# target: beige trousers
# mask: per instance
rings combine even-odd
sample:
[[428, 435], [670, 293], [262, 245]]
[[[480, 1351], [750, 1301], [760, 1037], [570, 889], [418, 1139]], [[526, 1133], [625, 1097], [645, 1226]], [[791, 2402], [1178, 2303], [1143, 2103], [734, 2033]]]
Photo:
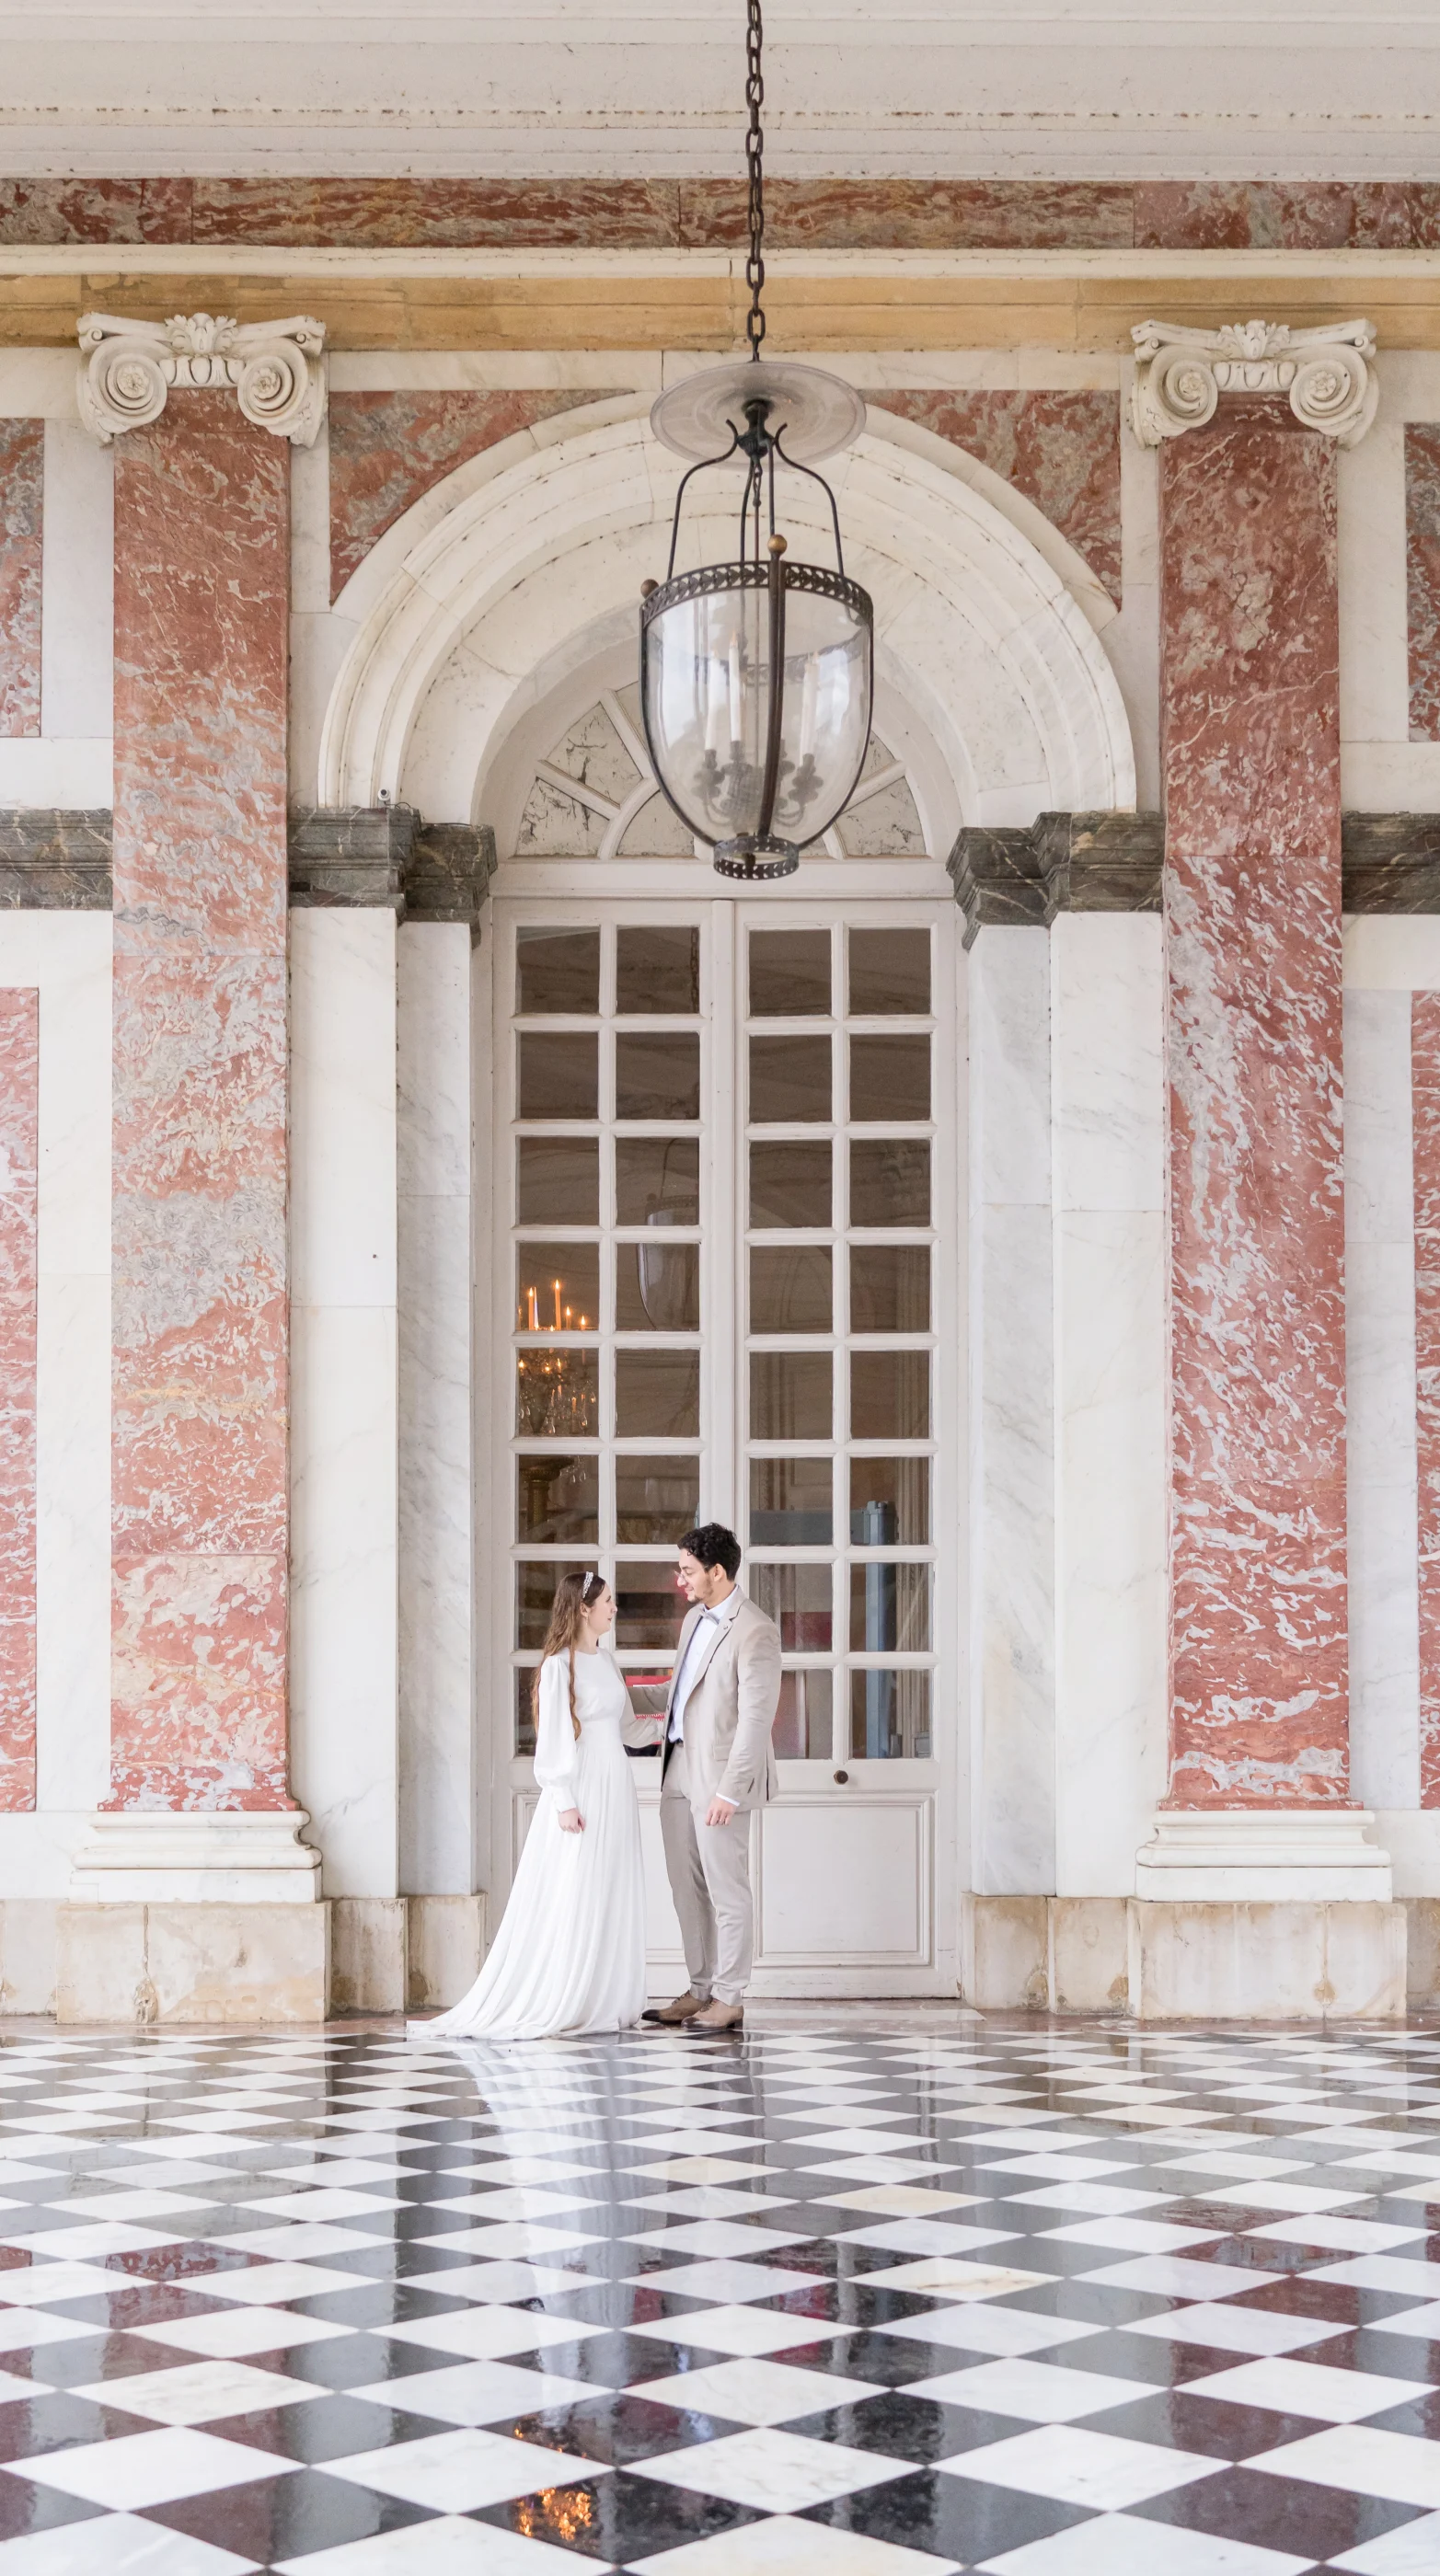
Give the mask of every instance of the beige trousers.
[[705, 1824], [705, 1806], [692, 1806], [686, 1749], [682, 1742], [667, 1749], [660, 1808], [663, 1843], [670, 1886], [681, 1928], [690, 1991], [702, 1999], [734, 2005], [742, 2004], [751, 1973], [753, 1953], [753, 1909], [749, 1870], [749, 1812], [738, 1811], [723, 1828]]

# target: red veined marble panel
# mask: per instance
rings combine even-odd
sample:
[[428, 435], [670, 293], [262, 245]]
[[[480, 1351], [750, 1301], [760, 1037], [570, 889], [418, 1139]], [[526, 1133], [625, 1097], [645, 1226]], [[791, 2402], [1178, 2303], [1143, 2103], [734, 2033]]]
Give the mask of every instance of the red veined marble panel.
[[[175, 243], [374, 247], [726, 247], [744, 240], [745, 192], [738, 179], [648, 180], [290, 177], [237, 178], [38, 178], [0, 181], [0, 243]], [[1433, 182], [1111, 181], [836, 179], [769, 179], [766, 228], [776, 248], [1428, 248], [1440, 241], [1440, 186]]]
[[1407, 625], [1410, 740], [1430, 742], [1440, 740], [1440, 425], [1408, 423], [1404, 432], [1407, 581]]
[[263, 1808], [286, 1804], [287, 1347], [286, 1206], [286, 723], [289, 447], [244, 420], [230, 394], [175, 394], [160, 421], [116, 445], [114, 921], [112, 1806]]
[[1101, 391], [906, 391], [868, 394], [868, 404], [910, 420], [959, 445], [1029, 498], [1087, 560], [1116, 601], [1121, 597], [1120, 420], [1118, 396]]
[[0, 737], [34, 736], [40, 732], [43, 466], [44, 424], [40, 418], [0, 418]]
[[1420, 1752], [1421, 1806], [1440, 1807], [1440, 994], [1416, 992], [1411, 1000], [1411, 1044], [1415, 1250], [1416, 1423], [1417, 1436]]
[[536, 422], [581, 404], [610, 398], [605, 391], [553, 390], [340, 393], [331, 396], [329, 415], [331, 595], [335, 597], [384, 531], [431, 486], [476, 454]]
[[38, 1094], [38, 993], [31, 988], [0, 989], [0, 1812], [34, 1809], [36, 1777], [36, 1409]]
[[1324, 439], [1298, 429], [1282, 405], [1224, 405], [1214, 425], [1172, 441], [1161, 453], [1162, 693], [1166, 793], [1171, 1330], [1171, 1802], [1185, 1806], [1344, 1801], [1348, 1788], [1341, 1048], [1340, 839], [1335, 454]]

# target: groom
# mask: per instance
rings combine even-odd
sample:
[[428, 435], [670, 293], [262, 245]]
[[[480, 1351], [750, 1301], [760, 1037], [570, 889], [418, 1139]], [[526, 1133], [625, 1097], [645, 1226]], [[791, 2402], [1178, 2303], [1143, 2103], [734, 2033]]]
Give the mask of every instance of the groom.
[[749, 1875], [748, 1811], [774, 1795], [777, 1779], [771, 1739], [781, 1680], [781, 1638], [773, 1623], [735, 1584], [742, 1553], [732, 1531], [709, 1522], [686, 1533], [678, 1543], [678, 1581], [693, 1606], [684, 1624], [666, 1710], [660, 1813], [668, 1875], [681, 1929], [690, 1990], [671, 2004], [645, 2012], [645, 2021], [707, 2032], [739, 2030], [753, 1955], [754, 1918]]

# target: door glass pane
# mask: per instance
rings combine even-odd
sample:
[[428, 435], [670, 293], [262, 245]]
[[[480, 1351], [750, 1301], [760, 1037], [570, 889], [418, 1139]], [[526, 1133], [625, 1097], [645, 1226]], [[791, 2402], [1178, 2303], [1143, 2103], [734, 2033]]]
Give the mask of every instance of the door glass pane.
[[540, 1014], [596, 1015], [599, 1007], [600, 935], [598, 929], [559, 932], [546, 928], [521, 928], [517, 933], [517, 1012], [522, 1016]]
[[850, 1116], [857, 1121], [923, 1121], [930, 1117], [930, 1039], [925, 1035], [877, 1034], [850, 1037]]
[[700, 1321], [700, 1248], [697, 1244], [675, 1245], [662, 1241], [617, 1245], [617, 1329], [678, 1331], [697, 1328]]
[[829, 1439], [833, 1426], [832, 1361], [829, 1352], [752, 1352], [750, 1362], [750, 1428], [753, 1439]]
[[596, 1138], [530, 1136], [517, 1139], [517, 1219], [519, 1223], [599, 1224], [599, 1146]]
[[930, 1320], [930, 1253], [928, 1245], [865, 1245], [851, 1246], [850, 1262], [851, 1330], [857, 1333], [928, 1331]]
[[592, 1348], [541, 1346], [521, 1350], [516, 1357], [516, 1432], [523, 1437], [545, 1436], [571, 1440], [596, 1436], [599, 1431], [599, 1352]]
[[852, 1015], [928, 1015], [930, 1010], [930, 933], [926, 930], [855, 928], [849, 933], [849, 1009]]
[[618, 1437], [696, 1437], [699, 1430], [699, 1351], [640, 1350], [626, 1349], [616, 1351], [616, 1433]]
[[620, 1452], [614, 1459], [618, 1542], [634, 1546], [675, 1543], [683, 1532], [696, 1524], [699, 1507], [699, 1462], [695, 1456], [646, 1456]]
[[832, 1148], [829, 1139], [757, 1141], [750, 1146], [750, 1227], [828, 1228], [832, 1220]]
[[699, 1010], [699, 931], [697, 926], [621, 926], [617, 933], [617, 1012], [621, 1015], [675, 1013], [695, 1015]]
[[517, 1491], [516, 1536], [523, 1544], [562, 1545], [599, 1541], [599, 1461], [595, 1455], [568, 1456], [551, 1453], [539, 1456], [522, 1454], [516, 1460]]
[[857, 1652], [924, 1652], [930, 1649], [931, 1568], [926, 1564], [873, 1562], [852, 1565], [850, 1575], [850, 1650]]
[[591, 1572], [594, 1564], [578, 1560], [560, 1561], [549, 1560], [536, 1563], [519, 1563], [515, 1569], [515, 1615], [514, 1644], [521, 1649], [539, 1650], [543, 1645], [557, 1588], [564, 1574]]
[[595, 1119], [598, 1105], [598, 1037], [592, 1033], [534, 1030], [519, 1035], [518, 1112], [522, 1119]]
[[931, 1750], [930, 1717], [930, 1672], [924, 1669], [851, 1669], [851, 1758], [855, 1760], [896, 1758], [929, 1759]]
[[833, 1543], [833, 1470], [828, 1458], [752, 1459], [750, 1475], [750, 1538], [752, 1544], [823, 1546]]
[[536, 1731], [532, 1697], [536, 1667], [532, 1664], [518, 1668], [515, 1673], [514, 1748], [517, 1755], [524, 1757], [533, 1756], [536, 1746]]
[[833, 1743], [832, 1678], [829, 1669], [823, 1668], [788, 1670], [782, 1674], [779, 1700], [772, 1737], [776, 1760], [831, 1760]]
[[517, 1244], [516, 1309], [517, 1329], [523, 1332], [572, 1332], [598, 1329], [599, 1295], [599, 1243], [571, 1242], [538, 1242]]
[[829, 1122], [831, 1115], [831, 1041], [828, 1034], [750, 1036], [750, 1116], [752, 1123], [798, 1123]]
[[767, 1564], [750, 1565], [745, 1582], [750, 1595], [778, 1627], [784, 1652], [828, 1651], [832, 1643], [832, 1576], [829, 1564]]
[[852, 1138], [850, 1149], [850, 1223], [853, 1227], [930, 1225], [930, 1141], [923, 1139], [897, 1140]]
[[752, 931], [749, 938], [749, 1013], [756, 1019], [784, 1016], [829, 1016], [831, 1009], [831, 941], [827, 929]]
[[928, 1351], [899, 1350], [853, 1352], [850, 1361], [851, 1398], [850, 1433], [855, 1440], [924, 1439], [930, 1436], [930, 1363]]
[[673, 1652], [688, 1605], [677, 1586], [673, 1563], [620, 1561], [616, 1565], [614, 1587], [617, 1601], [616, 1642], [621, 1649], [656, 1647]]
[[678, 1225], [696, 1224], [699, 1218], [699, 1139], [683, 1137], [617, 1138], [615, 1145], [616, 1187], [616, 1222], [623, 1226], [646, 1224], [659, 1215]]
[[752, 1332], [829, 1332], [833, 1310], [832, 1255], [829, 1245], [753, 1247], [750, 1253]]
[[890, 1458], [852, 1458], [850, 1470], [850, 1515], [852, 1544], [857, 1546], [922, 1545], [929, 1541], [929, 1458]]
[[700, 1060], [698, 1032], [676, 1030], [657, 1032], [619, 1032], [616, 1039], [616, 1116], [622, 1119], [699, 1119]]

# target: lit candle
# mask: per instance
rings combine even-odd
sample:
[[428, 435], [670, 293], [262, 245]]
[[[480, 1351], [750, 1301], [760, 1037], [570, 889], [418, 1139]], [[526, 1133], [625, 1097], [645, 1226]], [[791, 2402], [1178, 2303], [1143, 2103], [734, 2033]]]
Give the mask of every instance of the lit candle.
[[738, 747], [742, 739], [740, 638], [737, 628], [732, 635], [729, 651], [728, 678], [730, 738], [732, 745]]
[[557, 1278], [553, 1283], [554, 1297], [554, 1329], [558, 1332], [561, 1328], [561, 1296], [562, 1282]]
[[527, 1290], [528, 1312], [528, 1321], [527, 1328], [532, 1331], [538, 1331], [538, 1299], [536, 1287], [532, 1286]]

